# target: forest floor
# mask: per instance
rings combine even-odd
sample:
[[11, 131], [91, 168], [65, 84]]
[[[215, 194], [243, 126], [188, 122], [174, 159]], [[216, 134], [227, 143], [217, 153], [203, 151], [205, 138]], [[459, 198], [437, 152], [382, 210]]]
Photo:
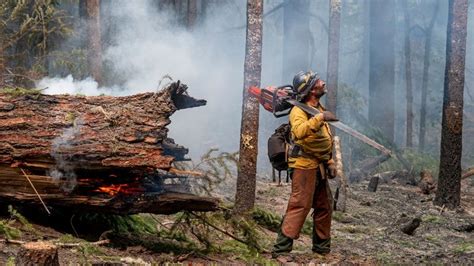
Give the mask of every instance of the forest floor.
[[[273, 228], [256, 225], [260, 252], [252, 251], [234, 239], [221, 234], [219, 238], [213, 238], [212, 248], [208, 248], [204, 252], [202, 246], [188, 246], [180, 252], [173, 243], [167, 245], [154, 238], [153, 234], [130, 236], [128, 240], [122, 238], [112, 239], [110, 244], [97, 246], [89, 242], [48, 226], [18, 221], [10, 222], [9, 226], [20, 230], [22, 235], [17, 238], [23, 241], [54, 240], [64, 243], [80, 243], [76, 247], [59, 247], [59, 257], [61, 264], [91, 264], [110, 265], [114, 264], [139, 265], [168, 262], [187, 264], [296, 264], [324, 263], [329, 264], [382, 264], [443, 263], [469, 264], [474, 261], [474, 180], [464, 180], [462, 188], [462, 207], [454, 211], [432, 205], [433, 195], [420, 194], [417, 187], [399, 184], [393, 181], [380, 184], [376, 193], [367, 191], [367, 181], [351, 185], [347, 202], [347, 212], [333, 212], [332, 235], [332, 251], [329, 255], [323, 256], [311, 253], [311, 239], [309, 234], [305, 233], [295, 242], [293, 254], [272, 259], [269, 251], [276, 237], [274, 221]], [[259, 181], [257, 191], [257, 205], [259, 209], [279, 217], [284, 213], [290, 191], [290, 184], [279, 185]], [[0, 265], [13, 264], [20, 245], [0, 242]], [[160, 223], [154, 226], [171, 228], [184, 216], [174, 215], [168, 216], [158, 215], [153, 218]], [[413, 235], [405, 235], [399, 227], [416, 217], [421, 217], [421, 223]], [[215, 223], [221, 230], [231, 234], [238, 234], [225, 224], [218, 224], [218, 219], [209, 219], [209, 223]], [[0, 222], [0, 238], [4, 238], [1, 229], [11, 217], [5, 215]], [[172, 237], [178, 239], [185, 239], [178, 234]], [[208, 229], [208, 234], [215, 233], [213, 228]], [[194, 236], [200, 236], [197, 232], [193, 231]], [[203, 226], [196, 223], [196, 229]]]

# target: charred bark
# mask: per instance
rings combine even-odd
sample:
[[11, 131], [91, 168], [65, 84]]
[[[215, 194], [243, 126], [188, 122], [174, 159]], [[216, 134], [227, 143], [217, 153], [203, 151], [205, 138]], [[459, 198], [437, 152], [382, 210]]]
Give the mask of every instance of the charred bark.
[[174, 160], [183, 160], [187, 150], [167, 137], [169, 118], [176, 110], [206, 104], [204, 100], [197, 100], [187, 95], [185, 85], [175, 82], [158, 93], [146, 93], [122, 97], [102, 96], [88, 97], [82, 96], [33, 94], [19, 95], [0, 93], [0, 200], [5, 202], [38, 204], [40, 200], [26, 180], [26, 174], [48, 205], [63, 207], [67, 206], [94, 211], [112, 212], [121, 214], [147, 211], [159, 213], [168, 212], [182, 208], [214, 209], [217, 205], [207, 200], [201, 203], [199, 197], [189, 195], [167, 198], [161, 194], [172, 192], [189, 193], [187, 187], [176, 185], [176, 181], [187, 177], [181, 175], [168, 173]]
[[378, 187], [379, 181], [379, 177], [377, 176], [373, 176], [370, 180], [368, 186], [368, 191], [371, 192], [376, 192]]
[[403, 233], [410, 235], [412, 235], [414, 234], [416, 229], [420, 226], [421, 222], [422, 221], [420, 217], [416, 217], [409, 222], [403, 225], [400, 229]]
[[262, 37], [263, 21], [262, 17], [263, 7], [263, 0], [258, 0], [254, 1], [248, 0], [247, 5], [247, 25], [246, 48], [244, 71], [244, 82], [241, 129], [239, 162], [235, 206], [236, 213], [242, 213], [253, 208], [255, 200], [256, 180], [256, 170], [258, 147], [259, 105], [258, 100], [254, 97], [250, 97], [247, 88], [254, 86], [260, 87], [262, 52]]
[[449, 2], [447, 48], [446, 51], [446, 64], [442, 124], [441, 147], [438, 186], [434, 203], [438, 205], [444, 205], [448, 208], [452, 209], [460, 205], [462, 143], [463, 103], [464, 81], [466, 45], [468, 6], [467, 0], [452, 0]]
[[331, 111], [336, 114], [337, 108], [337, 98], [338, 76], [339, 50], [339, 42], [341, 7], [341, 0], [331, 0], [330, 3], [329, 35], [328, 48], [328, 52], [327, 75], [328, 76], [327, 83], [328, 87], [327, 104], [327, 108]]

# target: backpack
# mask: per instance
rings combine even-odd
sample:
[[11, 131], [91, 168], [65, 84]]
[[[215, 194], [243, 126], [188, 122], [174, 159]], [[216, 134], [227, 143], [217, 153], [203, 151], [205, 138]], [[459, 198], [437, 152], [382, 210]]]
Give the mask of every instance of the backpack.
[[291, 153], [296, 152], [303, 152], [299, 149], [295, 149], [299, 147], [292, 142], [290, 134], [291, 132], [291, 127], [290, 123], [281, 124], [269, 138], [267, 144], [267, 148], [268, 156], [273, 168], [273, 181], [275, 181], [275, 174], [274, 170], [277, 170], [279, 174], [279, 180], [281, 180], [281, 171], [287, 171], [287, 175], [286, 178], [289, 183], [289, 174], [288, 160], [290, 148], [291, 145]]
[[[281, 171], [288, 171], [288, 154], [287, 154], [290, 143], [290, 134], [291, 128], [289, 123], [286, 123], [279, 126], [272, 135], [268, 138], [268, 156], [273, 168], [279, 172], [279, 178], [281, 181]], [[287, 174], [287, 183], [288, 181], [288, 172]], [[274, 182], [275, 180], [275, 176], [273, 176]]]

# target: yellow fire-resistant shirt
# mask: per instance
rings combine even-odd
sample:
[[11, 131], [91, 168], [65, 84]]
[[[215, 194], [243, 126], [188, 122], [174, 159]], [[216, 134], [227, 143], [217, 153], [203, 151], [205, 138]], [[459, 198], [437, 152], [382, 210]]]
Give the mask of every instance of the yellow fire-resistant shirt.
[[[289, 119], [291, 127], [291, 136], [295, 144], [299, 145], [302, 149], [305, 155], [306, 156], [293, 157], [289, 157], [288, 160], [289, 167], [301, 169], [316, 169], [320, 163], [326, 162], [333, 163], [331, 158], [333, 145], [332, 135], [328, 123], [324, 122], [322, 113], [312, 117], [303, 111], [300, 107], [294, 106], [290, 112]], [[321, 111], [326, 110], [319, 104], [316, 108]]]

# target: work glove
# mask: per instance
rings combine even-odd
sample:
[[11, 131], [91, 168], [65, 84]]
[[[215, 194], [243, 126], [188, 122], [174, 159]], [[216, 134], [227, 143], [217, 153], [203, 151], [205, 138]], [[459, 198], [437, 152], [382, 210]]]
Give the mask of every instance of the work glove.
[[339, 119], [337, 119], [337, 118], [332, 112], [328, 111], [324, 111], [323, 113], [322, 111], [323, 116], [323, 120], [326, 121], [339, 121]]
[[327, 167], [328, 178], [331, 179], [335, 178], [337, 175], [337, 169], [335, 163], [330, 163], [332, 164], [328, 164]]

